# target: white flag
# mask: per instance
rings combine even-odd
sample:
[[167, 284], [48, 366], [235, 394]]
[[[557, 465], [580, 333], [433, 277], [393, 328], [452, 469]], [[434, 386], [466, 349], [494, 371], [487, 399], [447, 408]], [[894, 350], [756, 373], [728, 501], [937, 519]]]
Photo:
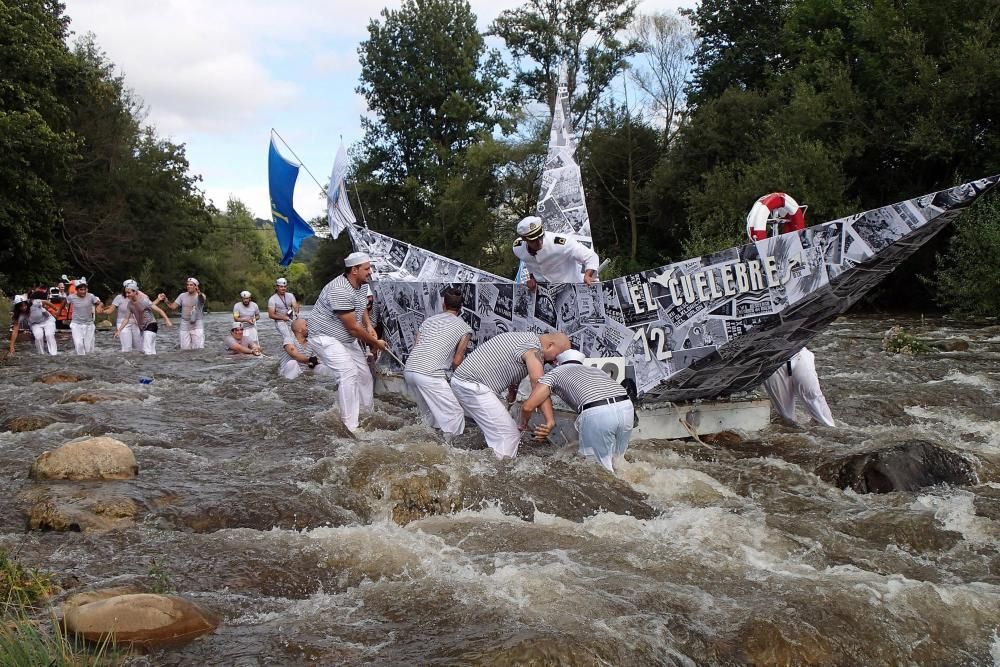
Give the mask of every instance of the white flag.
[[345, 179], [349, 166], [348, 156], [342, 142], [334, 162], [327, 191], [328, 199], [328, 219], [332, 237], [336, 239], [342, 231], [348, 229], [357, 222], [350, 205], [345, 184]]

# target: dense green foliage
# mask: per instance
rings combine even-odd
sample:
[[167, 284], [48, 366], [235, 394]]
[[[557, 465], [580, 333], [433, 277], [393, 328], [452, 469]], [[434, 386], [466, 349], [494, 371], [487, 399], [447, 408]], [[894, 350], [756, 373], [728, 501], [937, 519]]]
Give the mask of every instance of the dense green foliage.
[[957, 230], [945, 253], [939, 259], [933, 282], [936, 298], [940, 306], [963, 315], [996, 317], [1000, 312], [1000, 230], [1000, 198], [995, 195], [980, 203], [958, 221]]

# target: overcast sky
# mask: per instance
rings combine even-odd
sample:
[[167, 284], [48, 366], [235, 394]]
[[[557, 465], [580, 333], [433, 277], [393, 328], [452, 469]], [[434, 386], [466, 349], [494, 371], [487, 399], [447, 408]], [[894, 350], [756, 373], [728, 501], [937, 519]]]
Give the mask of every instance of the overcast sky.
[[[355, 91], [359, 79], [358, 46], [367, 36], [367, 25], [385, 7], [397, 8], [399, 3], [334, 0], [293, 0], [283, 3], [259, 0], [166, 0], [148, 3], [131, 0], [64, 0], [74, 34], [94, 33], [98, 44], [124, 74], [128, 85], [144, 100], [149, 111], [148, 122], [155, 125], [160, 135], [185, 144], [193, 172], [203, 176], [202, 187], [209, 199], [222, 209], [231, 196], [243, 200], [258, 217], [270, 218], [266, 161], [270, 129], [276, 128], [321, 183], [327, 180], [341, 136], [348, 147], [361, 139], [360, 117], [366, 110], [365, 102]], [[326, 210], [319, 189], [303, 169], [296, 186], [295, 205], [306, 220]], [[502, 11], [521, 4], [512, 0], [471, 0], [482, 30]], [[641, 0], [640, 12], [673, 11], [680, 6], [693, 6], [694, 0]]]

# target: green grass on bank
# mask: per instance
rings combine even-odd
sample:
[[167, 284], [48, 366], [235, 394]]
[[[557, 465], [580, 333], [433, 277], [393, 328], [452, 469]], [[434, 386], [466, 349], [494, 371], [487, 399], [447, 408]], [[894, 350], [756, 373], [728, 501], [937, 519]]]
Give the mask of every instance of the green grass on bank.
[[7, 667], [85, 667], [124, 664], [129, 655], [115, 649], [109, 637], [97, 644], [91, 644], [75, 637], [68, 637], [55, 618], [53, 610], [45, 607], [44, 603], [56, 590], [51, 575], [22, 565], [5, 551], [0, 550], [0, 665]]

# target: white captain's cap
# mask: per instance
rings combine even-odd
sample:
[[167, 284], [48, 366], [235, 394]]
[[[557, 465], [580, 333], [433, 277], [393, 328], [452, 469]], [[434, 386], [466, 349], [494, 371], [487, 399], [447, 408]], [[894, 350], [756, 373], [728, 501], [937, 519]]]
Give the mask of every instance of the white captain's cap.
[[371, 262], [371, 258], [367, 253], [359, 252], [354, 252], [347, 256], [344, 261], [345, 267], [348, 268]]
[[557, 355], [556, 360], [558, 364], [575, 363], [583, 364], [586, 358], [584, 354], [578, 350], [573, 349], [569, 349]]
[[541, 218], [537, 216], [530, 216], [521, 220], [518, 224], [516, 230], [519, 236], [526, 240], [534, 240], [542, 237], [545, 231], [543, 223]]
[[123, 282], [123, 288], [126, 289], [138, 290], [138, 286], [137, 282], [133, 279], [128, 279]]
[[277, 278], [275, 282], [276, 287], [277, 286], [287, 286], [288, 283], [286, 278]]
[[249, 298], [252, 296], [250, 291], [245, 290], [240, 292], [240, 297], [243, 298]]

